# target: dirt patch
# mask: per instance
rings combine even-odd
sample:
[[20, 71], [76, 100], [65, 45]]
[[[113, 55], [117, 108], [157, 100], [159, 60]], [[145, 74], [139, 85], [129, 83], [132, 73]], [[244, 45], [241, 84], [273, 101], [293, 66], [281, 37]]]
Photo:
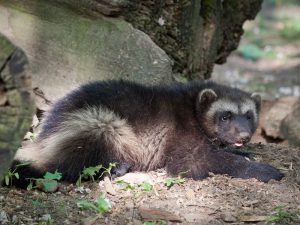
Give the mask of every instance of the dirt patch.
[[[0, 224], [134, 224], [142, 224], [147, 220], [160, 221], [156, 224], [236, 224], [263, 224], [273, 214], [280, 215], [273, 207], [282, 206], [282, 211], [289, 213], [287, 218], [275, 224], [300, 224], [300, 149], [273, 144], [261, 145], [253, 144], [242, 150], [250, 153], [249, 157], [258, 161], [268, 162], [280, 169], [285, 175], [282, 181], [272, 181], [266, 184], [253, 179], [245, 180], [218, 175], [214, 175], [202, 181], [195, 181], [187, 178], [183, 184], [176, 184], [168, 189], [163, 182], [168, 178], [164, 170], [149, 172], [146, 177], [150, 177], [153, 189], [146, 191], [140, 186], [136, 185], [133, 189], [124, 190], [124, 185], [117, 184], [116, 180], [112, 181], [113, 195], [102, 180], [99, 184], [90, 182], [84, 183], [84, 194], [75, 191], [76, 187], [68, 184], [61, 184], [59, 192], [53, 193], [46, 193], [38, 191], [29, 191], [12, 188], [0, 188]], [[78, 208], [77, 202], [82, 199], [93, 201], [100, 195], [109, 200], [110, 211], [102, 216], [91, 210], [82, 210]]]

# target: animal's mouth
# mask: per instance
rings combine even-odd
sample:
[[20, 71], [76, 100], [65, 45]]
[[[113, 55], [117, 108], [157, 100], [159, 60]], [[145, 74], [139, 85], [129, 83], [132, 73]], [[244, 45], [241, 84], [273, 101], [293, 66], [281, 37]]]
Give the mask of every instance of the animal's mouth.
[[240, 148], [244, 146], [245, 144], [246, 143], [238, 142], [233, 143], [231, 142], [232, 143], [226, 142], [228, 143], [221, 143], [220, 146], [223, 147], [227, 147], [225, 146], [235, 148]]
[[245, 144], [241, 142], [237, 142], [233, 144], [235, 147], [239, 147], [238, 148], [243, 146]]
[[227, 146], [229, 146], [233, 148], [239, 148], [243, 147], [246, 143], [239, 141], [235, 141], [237, 142], [232, 142], [227, 144]]

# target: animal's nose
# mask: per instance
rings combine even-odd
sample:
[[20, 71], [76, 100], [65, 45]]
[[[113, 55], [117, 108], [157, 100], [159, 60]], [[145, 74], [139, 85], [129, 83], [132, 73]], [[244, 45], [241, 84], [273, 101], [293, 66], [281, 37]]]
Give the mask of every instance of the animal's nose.
[[250, 141], [250, 133], [248, 132], [241, 132], [239, 135], [239, 139], [243, 142], [245, 143], [249, 141]]

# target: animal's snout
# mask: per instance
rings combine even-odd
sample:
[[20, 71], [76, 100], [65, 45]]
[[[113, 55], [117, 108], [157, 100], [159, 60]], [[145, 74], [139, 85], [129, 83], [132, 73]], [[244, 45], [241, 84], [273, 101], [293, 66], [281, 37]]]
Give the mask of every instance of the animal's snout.
[[249, 132], [241, 132], [240, 134], [239, 132], [238, 138], [241, 142], [246, 143], [250, 141], [251, 136]]

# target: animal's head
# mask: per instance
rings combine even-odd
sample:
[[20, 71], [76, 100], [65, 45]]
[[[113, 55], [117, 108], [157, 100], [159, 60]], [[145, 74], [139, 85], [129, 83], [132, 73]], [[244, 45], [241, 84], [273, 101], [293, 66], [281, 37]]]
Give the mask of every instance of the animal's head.
[[198, 119], [202, 128], [208, 137], [215, 142], [227, 146], [240, 147], [249, 142], [257, 127], [261, 101], [259, 94], [250, 94], [240, 90], [216, 85], [199, 92], [197, 98], [197, 109]]

